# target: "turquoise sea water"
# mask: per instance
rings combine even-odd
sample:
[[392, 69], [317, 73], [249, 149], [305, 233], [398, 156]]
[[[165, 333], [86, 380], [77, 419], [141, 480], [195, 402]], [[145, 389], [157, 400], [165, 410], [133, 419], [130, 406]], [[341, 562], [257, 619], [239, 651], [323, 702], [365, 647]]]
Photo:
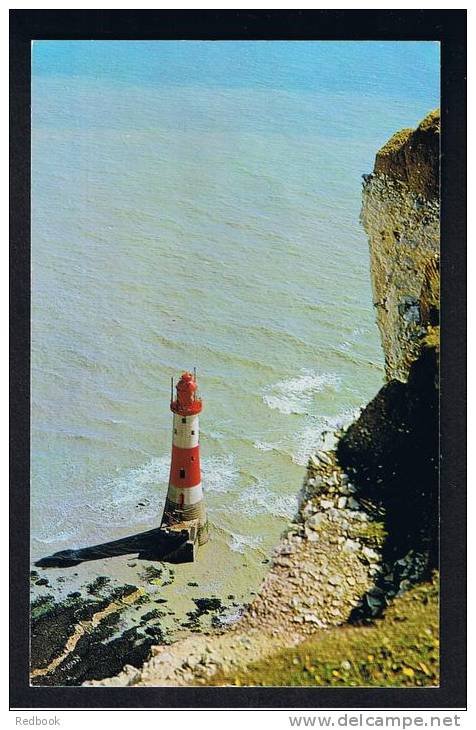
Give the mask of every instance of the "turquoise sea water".
[[[39, 42], [33, 45], [32, 108], [32, 417], [31, 518], [33, 559], [61, 549], [100, 542], [157, 526], [166, 492], [171, 438], [171, 415], [168, 409], [170, 377], [196, 365], [205, 407], [201, 418], [203, 481], [214, 539], [203, 551], [199, 568], [184, 567], [169, 590], [171, 602], [187, 594], [186, 580], [199, 573], [203, 588], [247, 596], [264, 570], [263, 562], [294, 511], [308, 453], [320, 444], [320, 433], [347, 421], [378, 390], [383, 378], [382, 357], [371, 299], [367, 241], [359, 223], [362, 173], [370, 172], [376, 151], [395, 130], [414, 125], [439, 102], [439, 46], [433, 43], [333, 42]], [[78, 568], [80, 578], [104, 572], [123, 578], [128, 573], [125, 559], [115, 558], [102, 565], [90, 563]]]

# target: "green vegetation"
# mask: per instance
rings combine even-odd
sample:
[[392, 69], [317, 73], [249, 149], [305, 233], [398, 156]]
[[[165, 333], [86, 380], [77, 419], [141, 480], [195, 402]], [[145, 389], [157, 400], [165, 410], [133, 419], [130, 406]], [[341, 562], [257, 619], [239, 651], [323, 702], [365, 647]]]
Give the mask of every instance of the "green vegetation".
[[431, 582], [418, 585], [394, 601], [387, 610], [385, 616], [368, 625], [348, 625], [320, 632], [295, 648], [284, 650], [273, 656], [232, 673], [214, 675], [212, 683], [216, 685], [254, 686], [367, 686], [404, 687], [439, 686], [439, 646], [438, 577], [436, 573]]
[[440, 109], [435, 109], [428, 114], [422, 121], [419, 126], [420, 130], [426, 131], [435, 127], [439, 132], [440, 128]]
[[404, 128], [394, 134], [382, 148], [378, 151], [377, 156], [379, 158], [390, 156], [401, 150], [410, 137], [414, 130], [411, 128]]
[[437, 352], [439, 352], [440, 342], [440, 326], [429, 326], [425, 335], [423, 338], [423, 343], [426, 347], [435, 348]]
[[[382, 148], [377, 152], [377, 157], [381, 158], [394, 155], [402, 149], [409, 139], [415, 130], [411, 128], [404, 128], [394, 134]], [[439, 133], [440, 127], [440, 112], [438, 108], [429, 113], [421, 122], [417, 129], [421, 132], [435, 131]]]
[[367, 522], [353, 523], [349, 531], [349, 536], [353, 539], [357, 539], [363, 541], [373, 547], [381, 549], [384, 545], [387, 534], [384, 523], [379, 521], [372, 522]]
[[39, 619], [43, 615], [49, 613], [55, 605], [55, 599], [53, 595], [49, 594], [44, 596], [38, 597], [31, 605], [31, 620], [33, 621]]

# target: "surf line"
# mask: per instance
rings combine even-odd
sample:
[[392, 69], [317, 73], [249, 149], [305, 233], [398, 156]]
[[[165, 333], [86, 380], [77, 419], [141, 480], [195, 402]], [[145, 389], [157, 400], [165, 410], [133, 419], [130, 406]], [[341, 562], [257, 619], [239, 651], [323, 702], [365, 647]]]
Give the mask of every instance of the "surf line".
[[72, 634], [67, 641], [63, 652], [60, 656], [53, 659], [47, 667], [33, 670], [31, 673], [32, 678], [46, 675], [55, 670], [67, 657], [75, 648], [80, 638], [93, 629], [108, 615], [116, 610], [120, 610], [127, 605], [135, 602], [139, 597], [145, 593], [144, 588], [138, 588], [137, 590], [117, 601], [112, 602], [102, 610], [94, 614], [90, 620], [82, 622], [82, 620], [76, 625]]

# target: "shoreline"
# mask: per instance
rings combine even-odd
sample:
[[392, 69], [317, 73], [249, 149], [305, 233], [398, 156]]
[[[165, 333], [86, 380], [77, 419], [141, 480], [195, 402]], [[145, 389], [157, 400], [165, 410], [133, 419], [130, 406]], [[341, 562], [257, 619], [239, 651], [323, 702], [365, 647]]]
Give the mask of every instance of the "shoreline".
[[[259, 662], [280, 651], [296, 647], [306, 640], [345, 625], [371, 623], [384, 612], [394, 598], [425, 577], [424, 572], [408, 574], [415, 566], [414, 555], [408, 554], [402, 561], [402, 570], [392, 581], [388, 580], [389, 565], [383, 561], [383, 551], [386, 535], [382, 510], [367, 499], [360, 500], [359, 492], [338, 462], [336, 451], [319, 451], [310, 458], [297, 517], [278, 543], [268, 571], [257, 596], [245, 610], [240, 618], [227, 628], [179, 640], [170, 645], [152, 646], [151, 656], [140, 669], [128, 666], [116, 676], [101, 680], [84, 682], [89, 686], [187, 686], [192, 684], [205, 685], [215, 677], [240, 671], [251, 662]], [[378, 586], [381, 577], [387, 578], [384, 588]]]
[[[238, 603], [235, 594], [228, 594], [227, 599], [205, 596], [193, 599], [195, 609], [188, 612], [179, 632], [170, 641], [164, 625], [171, 612], [164, 597], [151, 598], [141, 587], [130, 585], [109, 589], [110, 579], [104, 575], [85, 586], [86, 598], [77, 590], [58, 603], [53, 596], [43, 596], [33, 602], [33, 644], [39, 634], [43, 639], [43, 652], [32, 652], [33, 677], [36, 683], [55, 683], [59, 677], [68, 684], [74, 683], [81, 671], [83, 649], [88, 645], [87, 656], [96, 655], [91, 667], [84, 667], [86, 677], [84, 681], [104, 680], [111, 676], [110, 667], [105, 662], [99, 644], [106, 640], [123, 654], [125, 663], [132, 666], [127, 669], [128, 681], [133, 675], [134, 658], [126, 660], [129, 646], [138, 666], [148, 659], [151, 651], [157, 655], [178, 645], [203, 636], [207, 641], [246, 629], [253, 634], [254, 630], [263, 628], [262, 616], [270, 607], [265, 605], [278, 585], [289, 584], [291, 594], [298, 579], [292, 573], [299, 570], [302, 560], [313, 561], [322, 553], [315, 540], [318, 534], [326, 535], [326, 550], [340, 537], [338, 521], [347, 514], [344, 509], [341, 516], [336, 505], [330, 510], [327, 529], [322, 530], [315, 518], [319, 501], [335, 500], [349, 499], [353, 489], [352, 485], [340, 484], [341, 472], [325, 461], [334, 464], [335, 457], [325, 455], [333, 452], [320, 451], [321, 459], [317, 456], [311, 457], [298, 499], [299, 503], [297, 514], [282, 535], [272, 555], [264, 561], [268, 563], [260, 588], [258, 583], [249, 603]], [[325, 620], [309, 612], [305, 619], [297, 605], [283, 606], [277, 613], [272, 609], [273, 620], [269, 627], [270, 645], [276, 648], [284, 644], [274, 638], [289, 624], [300, 640], [311, 630], [328, 624], [335, 625], [355, 604], [357, 593], [351, 589], [352, 596], [341, 610], [331, 606]], [[44, 640], [49, 631], [55, 635], [68, 616], [72, 630], [68, 633], [65, 627], [61, 635], [65, 647], [75, 634], [75, 628], [100, 615], [90, 633], [82, 635], [77, 652], [75, 643], [61, 662], [47, 650], [48, 642]], [[143, 565], [142, 574], [161, 587], [174, 580], [176, 572], [184, 567], [164, 564]], [[141, 619], [118, 635], [121, 619], [129, 602], [121, 600], [121, 592], [136, 596], [134, 609]], [[327, 571], [323, 565], [322, 579], [310, 592], [309, 598], [318, 600]], [[364, 580], [365, 570], [359, 570], [360, 563], [349, 552], [349, 559], [359, 574], [359, 581]], [[42, 582], [38, 571], [33, 571], [32, 582]], [[87, 675], [92, 672], [103, 673], [106, 669], [109, 673], [94, 678]], [[354, 525], [358, 513], [347, 510]], [[129, 556], [129, 563], [141, 562], [134, 556]], [[55, 669], [57, 673], [45, 671], [45, 665]], [[198, 585], [197, 581], [190, 581], [189, 585]], [[331, 593], [336, 588], [330, 583]], [[343, 481], [349, 480], [342, 474]], [[39, 612], [39, 620], [34, 617]]]
[[[409, 666], [401, 662], [385, 669], [381, 683], [434, 686], [438, 679], [437, 633], [438, 503], [439, 366], [439, 212], [437, 199], [439, 160], [439, 113], [431, 112], [416, 129], [397, 133], [377, 154], [374, 172], [364, 177], [362, 221], [369, 237], [373, 294], [386, 362], [386, 382], [346, 430], [337, 433], [335, 448], [316, 451], [309, 459], [297, 514], [277, 544], [258, 594], [241, 609], [234, 599], [235, 620], [226, 626], [226, 607], [204, 580], [199, 582], [200, 560], [193, 566], [194, 584], [208, 595], [195, 598], [184, 627], [189, 635], [168, 644], [160, 623], [164, 609], [146, 610], [127, 635], [128, 665], [119, 668], [108, 665], [109, 678], [90, 677], [100, 667], [112, 644], [124, 641], [127, 632], [117, 635], [125, 597], [136, 595], [137, 586], [125, 586], [126, 593], [103, 595], [104, 606], [87, 600], [81, 606], [37, 606], [40, 615], [34, 617], [32, 637], [38, 641], [38, 626], [50, 631], [50, 657], [39, 656], [46, 672], [38, 674], [50, 684], [70, 664], [77, 667], [68, 683], [96, 686], [178, 686], [213, 683], [215, 676], [229, 683], [230, 672], [246, 673], [246, 667], [282, 650], [290, 650], [309, 639], [323, 640], [339, 627], [374, 627], [383, 615], [381, 627], [405, 621], [424, 634], [425, 617], [431, 613], [431, 637], [422, 640], [428, 652], [428, 664]], [[393, 631], [398, 655], [405, 655], [414, 634]], [[72, 650], [65, 653], [55, 633], [54, 617], [64, 624], [66, 642], [71, 641]], [[148, 621], [155, 621], [162, 643], [154, 642]], [[405, 618], [398, 612], [401, 599], [411, 612]], [[77, 627], [85, 620], [93, 630], [90, 634]], [[81, 656], [87, 656], [90, 665], [81, 673]], [[363, 662], [364, 680], [373, 676]], [[164, 585], [161, 566], [157, 579], [157, 585]], [[71, 619], [71, 614], [78, 622], [71, 636]]]
[[[407, 556], [407, 572], [403, 564], [398, 582], [387, 583], [384, 590], [376, 584], [390, 569], [381, 556], [386, 536], [382, 509], [361, 495], [339, 463], [335, 450], [318, 451], [310, 457], [296, 516], [278, 542], [257, 596], [246, 606], [235, 605], [237, 618], [226, 625], [220, 623], [227, 606], [218, 598], [196, 599], [196, 612], [191, 612], [183, 635], [169, 643], [160, 625], [168, 608], [164, 599], [151, 600], [144, 591], [134, 586], [126, 586], [100, 599], [108, 581], [107, 577], [88, 588], [95, 600], [88, 601], [77, 595], [70, 606], [64, 604], [57, 615], [53, 612], [49, 625], [54, 631], [61, 623], [61, 615], [69, 616], [73, 630], [62, 632], [64, 649], [36, 659], [32, 677], [34, 684], [76, 684], [79, 673], [84, 686], [185, 686], [193, 683], [205, 685], [216, 675], [225, 675], [279, 651], [297, 646], [307, 639], [342, 625], [372, 620], [381, 615], [394, 596], [422, 579], [422, 572], [409, 577], [408, 572], [415, 564], [414, 555]], [[117, 634], [121, 614], [130, 602], [135, 604], [135, 610], [145, 607], [138, 626]], [[123, 666], [110, 663], [110, 651], [123, 656]], [[89, 623], [93, 631], [83, 631], [75, 644], [72, 638]], [[149, 566], [150, 574], [157, 569]]]

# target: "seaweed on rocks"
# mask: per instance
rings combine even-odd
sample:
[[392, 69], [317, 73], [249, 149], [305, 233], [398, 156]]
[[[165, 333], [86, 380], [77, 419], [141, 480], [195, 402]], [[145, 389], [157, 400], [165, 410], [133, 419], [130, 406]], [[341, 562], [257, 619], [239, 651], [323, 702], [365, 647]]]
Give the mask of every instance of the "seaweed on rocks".
[[152, 624], [154, 625], [147, 626], [144, 630], [147, 635], [150, 636], [154, 644], [163, 644], [167, 643], [165, 634], [161, 626], [157, 624]]
[[[139, 589], [131, 584], [111, 589], [106, 597], [84, 598], [76, 591], [61, 602], [56, 602], [53, 596], [45, 596], [36, 600], [32, 605], [31, 651], [32, 683], [39, 685], [66, 685], [79, 684], [86, 679], [101, 679], [121, 670], [125, 663], [140, 665], [147, 658], [151, 645], [158, 640], [166, 640], [160, 627], [154, 627], [153, 638], [135, 628], [127, 630], [115, 636], [121, 630], [120, 617], [127, 604], [140, 600]], [[96, 582], [96, 587], [106, 586], [104, 581]]]
[[156, 580], [161, 578], [163, 574], [163, 570], [161, 567], [157, 567], [150, 565], [152, 566], [147, 566], [141, 574], [141, 578], [148, 581]]
[[47, 594], [42, 596], [37, 597], [31, 604], [30, 612], [32, 620], [37, 619], [44, 613], [51, 609], [55, 602], [55, 597], [51, 594]]
[[125, 663], [139, 668], [149, 656], [151, 646], [155, 643], [156, 639], [151, 637], [144, 637], [137, 628], [131, 628], [115, 639], [109, 640], [115, 630], [114, 625], [103, 623], [91, 633], [85, 634], [78, 642], [73, 653], [50, 674], [32, 679], [33, 684], [54, 686], [55, 685], [78, 685], [88, 680], [97, 680], [112, 676], [122, 671]]
[[[61, 654], [75, 625], [82, 621], [90, 619], [94, 614], [107, 606], [110, 601], [87, 601], [74, 598], [70, 598], [57, 604], [52, 596], [47, 602], [41, 603], [37, 600], [32, 604], [31, 625], [30, 662], [33, 669], [43, 669], [49, 665], [51, 661]], [[39, 612], [39, 607], [45, 609]]]
[[197, 611], [198, 611], [200, 615], [206, 614], [212, 611], [220, 610], [224, 609], [221, 600], [217, 598], [198, 598], [193, 600], [197, 607]]
[[[146, 593], [145, 593], [139, 597], [135, 602], [135, 606], [136, 610], [139, 610], [141, 606], [145, 605], [151, 602], [151, 600], [150, 596]], [[156, 600], [155, 602], [160, 602]]]
[[212, 626], [214, 623], [214, 618], [216, 618], [217, 613], [220, 614], [224, 612], [225, 608], [219, 598], [194, 598], [193, 600], [196, 606], [194, 611], [187, 612], [188, 620], [181, 625], [193, 631], [200, 631], [200, 618], [205, 615], [212, 614]]
[[128, 584], [124, 584], [126, 585], [116, 587], [116, 588], [112, 589], [108, 597], [110, 601], [117, 601], [122, 599], [134, 593], [137, 589], [136, 585]]
[[149, 612], [145, 614], [143, 614], [141, 623], [147, 624], [146, 623], [153, 620], [158, 619], [164, 616], [164, 612], [157, 609], [154, 609]]
[[98, 576], [92, 583], [88, 585], [87, 589], [87, 593], [95, 595], [111, 583], [110, 578], [103, 576]]

